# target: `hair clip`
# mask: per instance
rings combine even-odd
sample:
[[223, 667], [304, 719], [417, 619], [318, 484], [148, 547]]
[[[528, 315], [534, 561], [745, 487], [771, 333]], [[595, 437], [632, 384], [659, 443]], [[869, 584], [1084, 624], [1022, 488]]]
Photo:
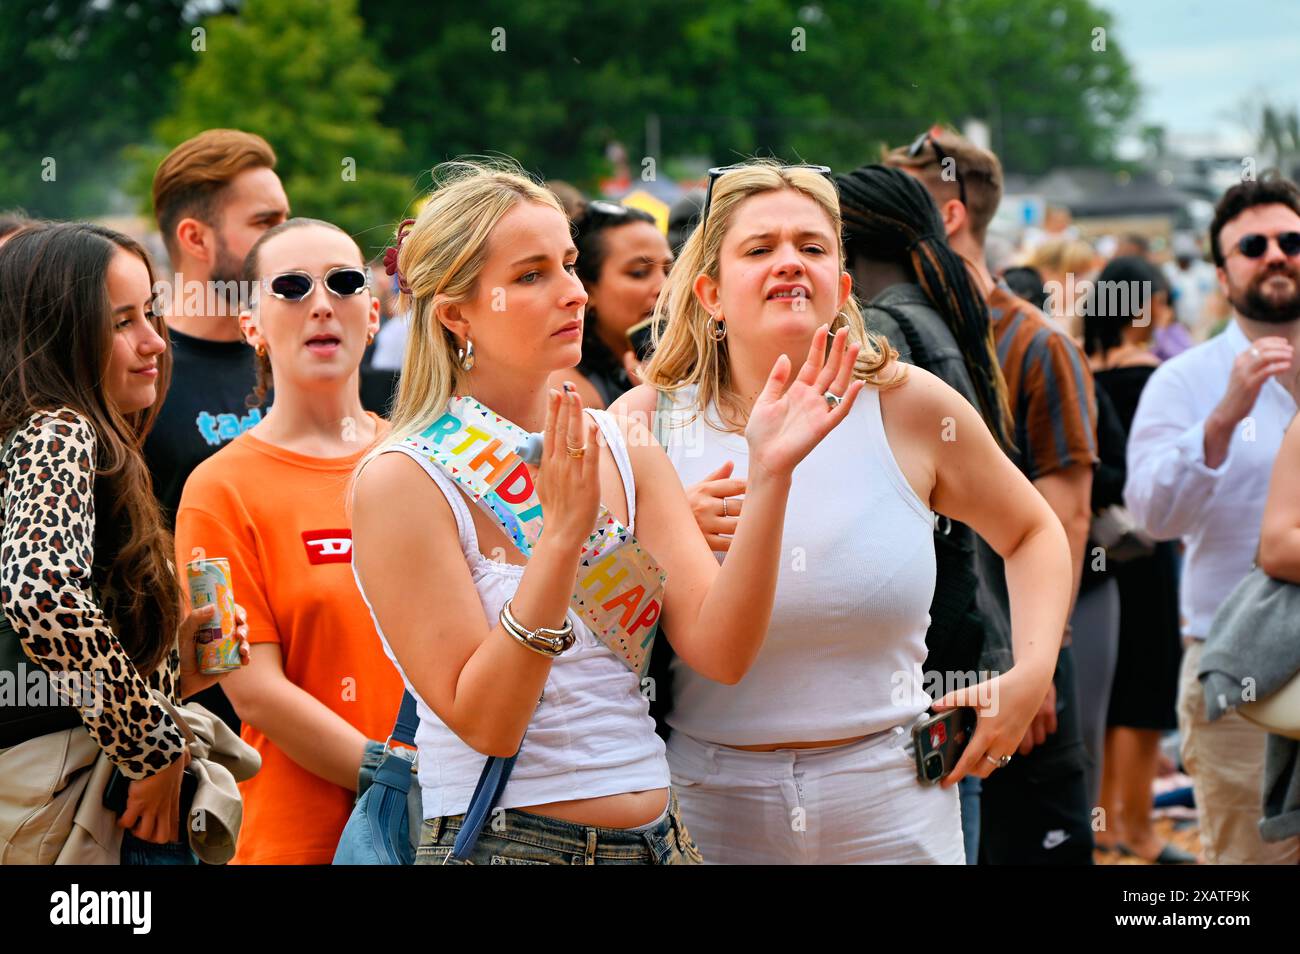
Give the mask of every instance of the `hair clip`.
[[396, 276], [400, 291], [405, 294], [411, 294], [411, 290], [398, 268], [397, 261], [401, 245], [416, 220], [409, 217], [401, 222], [397, 232], [395, 245], [387, 247], [382, 258], [386, 274], [390, 276]]

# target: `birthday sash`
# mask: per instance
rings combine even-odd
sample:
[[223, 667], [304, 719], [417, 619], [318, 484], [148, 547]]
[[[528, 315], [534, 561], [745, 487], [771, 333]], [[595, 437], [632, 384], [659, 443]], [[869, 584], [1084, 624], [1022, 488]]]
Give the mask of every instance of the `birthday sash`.
[[[530, 556], [543, 530], [542, 506], [524, 458], [540, 448], [539, 439], [469, 397], [452, 397], [445, 413], [426, 429], [402, 442], [436, 465], [463, 489], [526, 557]], [[648, 663], [661, 611], [666, 576], [631, 534], [602, 504], [593, 531], [582, 546], [571, 606], [602, 643], [632, 671], [642, 676]]]

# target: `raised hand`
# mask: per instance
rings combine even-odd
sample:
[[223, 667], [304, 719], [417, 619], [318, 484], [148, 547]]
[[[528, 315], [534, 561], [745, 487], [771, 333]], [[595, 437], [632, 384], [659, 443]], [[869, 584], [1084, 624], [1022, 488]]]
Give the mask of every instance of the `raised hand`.
[[537, 488], [545, 520], [544, 536], [577, 546], [581, 544], [593, 530], [600, 502], [599, 465], [600, 449], [595, 422], [583, 410], [581, 399], [568, 382], [563, 393], [553, 390], [549, 392], [542, 458], [537, 480]]
[[1281, 375], [1290, 370], [1294, 359], [1294, 347], [1288, 339], [1278, 336], [1268, 336], [1257, 340], [1234, 360], [1227, 389], [1219, 406], [1225, 417], [1236, 424], [1250, 414], [1264, 385], [1270, 377]]
[[[778, 359], [750, 414], [745, 434], [750, 450], [750, 481], [763, 472], [778, 477], [789, 476], [800, 461], [838, 424], [846, 417], [864, 384], [851, 376], [861, 347], [858, 343], [848, 344], [847, 328], [837, 332], [828, 356], [825, 349], [830, 327], [824, 324], [814, 335], [807, 358], [794, 381], [785, 389], [790, 372], [790, 361], [784, 354]], [[844, 399], [832, 409], [824, 396], [828, 392]]]

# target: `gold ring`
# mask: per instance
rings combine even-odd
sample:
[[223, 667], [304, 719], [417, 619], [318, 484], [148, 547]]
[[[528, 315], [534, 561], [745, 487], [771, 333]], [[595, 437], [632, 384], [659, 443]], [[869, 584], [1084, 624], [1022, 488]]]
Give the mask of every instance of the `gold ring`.
[[585, 445], [578, 448], [574, 448], [566, 445], [566, 452], [570, 458], [579, 459], [584, 457], [587, 449]]

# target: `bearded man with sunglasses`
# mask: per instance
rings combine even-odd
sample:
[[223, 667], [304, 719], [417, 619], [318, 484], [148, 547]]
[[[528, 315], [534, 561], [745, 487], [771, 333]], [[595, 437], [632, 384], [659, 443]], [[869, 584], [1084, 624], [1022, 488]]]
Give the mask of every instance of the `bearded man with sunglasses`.
[[1208, 723], [1198, 668], [1209, 627], [1220, 604], [1251, 569], [1257, 551], [1266, 495], [1282, 436], [1297, 411], [1297, 346], [1300, 342], [1300, 189], [1286, 179], [1272, 178], [1235, 185], [1220, 199], [1209, 233], [1219, 283], [1235, 314], [1222, 334], [1162, 364], [1144, 389], [1130, 435], [1125, 499], [1135, 518], [1157, 539], [1182, 539], [1187, 547], [1180, 590], [1185, 648], [1177, 707], [1183, 760], [1193, 778], [1205, 861], [1218, 864], [1295, 864], [1300, 858], [1300, 838], [1265, 844], [1259, 835], [1266, 732], [1232, 711]]

